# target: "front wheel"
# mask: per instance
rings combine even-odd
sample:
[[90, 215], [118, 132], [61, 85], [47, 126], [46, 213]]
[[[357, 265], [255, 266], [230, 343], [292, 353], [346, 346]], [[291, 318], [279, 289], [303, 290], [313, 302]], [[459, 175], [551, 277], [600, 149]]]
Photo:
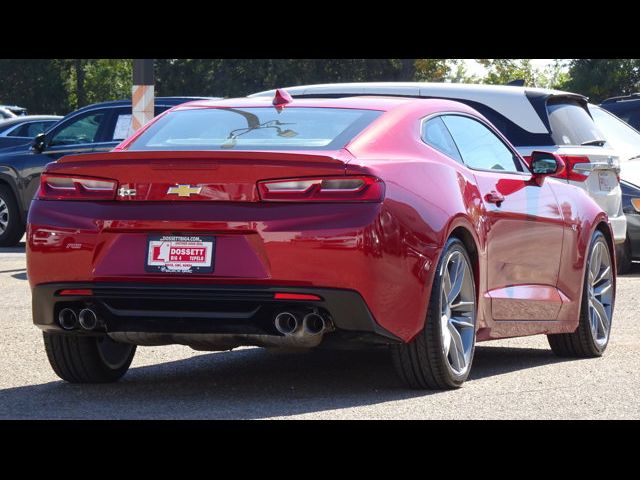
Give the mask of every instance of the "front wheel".
[[97, 337], [52, 334], [44, 332], [43, 335], [46, 352], [51, 366], [56, 374], [63, 380], [73, 383], [104, 383], [116, 381], [126, 373], [133, 359], [136, 349], [135, 345], [116, 342], [112, 340], [106, 335]]
[[399, 375], [409, 387], [421, 389], [446, 389], [459, 388], [469, 375], [475, 348], [476, 324], [476, 290], [472, 265], [463, 243], [455, 237], [447, 241], [436, 270], [424, 329], [411, 342], [392, 346], [391, 349], [393, 362]]
[[614, 275], [610, 251], [604, 236], [600, 231], [596, 231], [591, 239], [585, 272], [581, 309], [578, 327], [573, 333], [553, 334], [547, 336], [552, 351], [558, 356], [584, 358], [601, 356], [607, 347], [609, 339], [615, 298], [614, 285]]

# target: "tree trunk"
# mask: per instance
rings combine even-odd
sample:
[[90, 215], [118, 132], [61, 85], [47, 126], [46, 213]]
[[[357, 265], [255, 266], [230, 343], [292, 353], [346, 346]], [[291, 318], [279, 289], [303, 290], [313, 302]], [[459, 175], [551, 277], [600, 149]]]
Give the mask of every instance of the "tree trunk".
[[415, 59], [401, 59], [402, 66], [401, 73], [401, 78], [398, 80], [405, 81], [415, 81]]
[[85, 79], [84, 62], [82, 59], [75, 59], [74, 64], [76, 76], [76, 94], [77, 104], [76, 109], [86, 105], [86, 98], [84, 84]]

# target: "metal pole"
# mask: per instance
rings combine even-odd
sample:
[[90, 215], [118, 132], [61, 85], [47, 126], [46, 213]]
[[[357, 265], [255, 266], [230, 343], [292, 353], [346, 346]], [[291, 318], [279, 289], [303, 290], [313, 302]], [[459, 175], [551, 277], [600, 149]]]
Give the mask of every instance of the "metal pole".
[[133, 59], [133, 66], [132, 108], [131, 134], [147, 123], [154, 117], [154, 63], [153, 59]]

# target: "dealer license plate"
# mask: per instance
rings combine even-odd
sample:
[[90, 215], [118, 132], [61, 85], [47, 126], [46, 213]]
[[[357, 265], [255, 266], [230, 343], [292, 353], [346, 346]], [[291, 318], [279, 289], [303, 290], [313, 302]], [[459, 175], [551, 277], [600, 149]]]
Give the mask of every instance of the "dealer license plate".
[[618, 182], [616, 176], [613, 172], [603, 171], [599, 171], [598, 175], [600, 190], [605, 191], [611, 191], [616, 186]]
[[215, 238], [211, 236], [198, 236], [150, 235], [148, 241], [147, 256], [145, 266], [145, 270], [149, 272], [178, 273], [211, 273], [214, 267], [213, 260], [214, 256]]

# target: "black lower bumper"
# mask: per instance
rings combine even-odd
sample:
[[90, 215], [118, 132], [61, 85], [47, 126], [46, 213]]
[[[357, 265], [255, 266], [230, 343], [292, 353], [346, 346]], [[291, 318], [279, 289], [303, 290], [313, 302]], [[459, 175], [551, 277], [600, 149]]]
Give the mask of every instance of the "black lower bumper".
[[[58, 323], [58, 314], [64, 307], [77, 311], [87, 307], [96, 312], [101, 321], [102, 331], [110, 332], [135, 332], [185, 334], [224, 334], [279, 335], [273, 324], [273, 319], [276, 313], [285, 309], [315, 309], [329, 316], [334, 324], [336, 332], [375, 343], [394, 343], [401, 340], [377, 324], [362, 297], [357, 292], [349, 290], [314, 288], [248, 286], [171, 285], [120, 283], [57, 283], [35, 286], [32, 292], [33, 320], [35, 325], [47, 332], [62, 332], [70, 334], [92, 334], [81, 330], [64, 331]], [[322, 300], [282, 300], [273, 298], [276, 292], [318, 295]], [[91, 290], [91, 295], [60, 295], [61, 290]]]

